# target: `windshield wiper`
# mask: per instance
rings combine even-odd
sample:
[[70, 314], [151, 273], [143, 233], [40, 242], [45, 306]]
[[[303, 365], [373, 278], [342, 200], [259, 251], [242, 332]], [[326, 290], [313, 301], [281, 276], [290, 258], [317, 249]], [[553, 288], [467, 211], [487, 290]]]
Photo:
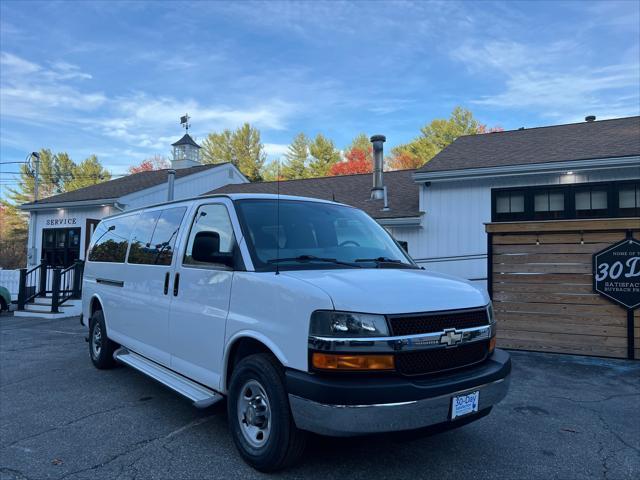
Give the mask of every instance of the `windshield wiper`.
[[322, 262], [331, 263], [339, 265], [343, 265], [352, 267], [357, 268], [362, 268], [358, 265], [353, 263], [345, 262], [332, 258], [319, 257], [311, 255], [301, 255], [296, 257], [278, 258], [268, 260], [268, 263], [293, 262]]
[[396, 266], [402, 266], [402, 268], [420, 268], [412, 264], [406, 263], [397, 259], [393, 259], [386, 257], [381, 256], [376, 258], [362, 259], [356, 259], [355, 261], [356, 263], [365, 262], [374, 262], [379, 267], [384, 264]]

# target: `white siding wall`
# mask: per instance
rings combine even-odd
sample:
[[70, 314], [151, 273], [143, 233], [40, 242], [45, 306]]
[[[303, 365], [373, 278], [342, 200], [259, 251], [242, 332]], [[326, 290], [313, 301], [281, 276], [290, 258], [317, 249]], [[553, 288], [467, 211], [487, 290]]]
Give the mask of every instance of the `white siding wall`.
[[[174, 185], [174, 200], [178, 200], [198, 196], [221, 187], [228, 184], [246, 183], [246, 180], [230, 165], [225, 165], [175, 180]], [[126, 210], [164, 202], [167, 201], [167, 184], [165, 183], [151, 188], [122, 197], [121, 201], [125, 206]]]
[[392, 227], [388, 229], [396, 239], [408, 242], [410, 255], [426, 269], [467, 278], [486, 287], [487, 242], [484, 224], [491, 221], [491, 188], [591, 182], [640, 178], [640, 167], [631, 167], [626, 169], [583, 171], [573, 175], [545, 174], [459, 181], [449, 181], [434, 182], [430, 185], [421, 187], [420, 205], [424, 213], [421, 228]]

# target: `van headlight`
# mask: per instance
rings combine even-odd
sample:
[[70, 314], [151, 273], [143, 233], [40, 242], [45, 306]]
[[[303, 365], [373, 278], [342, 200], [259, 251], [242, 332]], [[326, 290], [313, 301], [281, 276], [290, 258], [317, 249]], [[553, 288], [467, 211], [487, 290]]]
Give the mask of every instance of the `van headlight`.
[[491, 324], [495, 324], [496, 322], [495, 318], [494, 313], [492, 302], [490, 302], [487, 307], [487, 313], [488, 319]]
[[385, 317], [386, 316], [380, 315], [332, 311], [316, 311], [311, 315], [310, 330], [310, 336], [331, 337], [372, 337], [389, 336], [389, 331]]

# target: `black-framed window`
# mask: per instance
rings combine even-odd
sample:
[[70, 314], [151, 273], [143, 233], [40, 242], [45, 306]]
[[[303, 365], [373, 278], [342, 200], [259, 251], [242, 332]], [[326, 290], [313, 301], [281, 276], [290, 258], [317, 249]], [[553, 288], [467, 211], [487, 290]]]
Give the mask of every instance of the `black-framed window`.
[[593, 187], [579, 188], [575, 190], [575, 206], [576, 218], [608, 217], [609, 193], [607, 186], [599, 186], [597, 187]]
[[566, 217], [566, 211], [565, 192], [558, 189], [547, 189], [545, 190], [538, 190], [533, 193], [533, 202], [534, 220], [560, 219]]
[[631, 182], [622, 186], [618, 190], [618, 211], [624, 215], [621, 216], [640, 216], [640, 182], [631, 183]]
[[525, 212], [525, 200], [524, 193], [519, 190], [505, 190], [497, 193], [494, 197], [494, 205], [493, 210], [496, 215], [499, 216], [501, 221], [515, 220]]
[[598, 182], [590, 183], [536, 186], [516, 188], [506, 188], [492, 189], [492, 222], [590, 218], [610, 218], [640, 216], [640, 179], [631, 181]]

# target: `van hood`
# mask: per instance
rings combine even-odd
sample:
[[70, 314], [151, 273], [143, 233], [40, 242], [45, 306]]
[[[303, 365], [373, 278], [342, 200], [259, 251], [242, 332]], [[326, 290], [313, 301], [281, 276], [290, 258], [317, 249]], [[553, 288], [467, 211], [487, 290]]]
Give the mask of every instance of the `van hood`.
[[366, 313], [395, 314], [470, 308], [483, 306], [489, 303], [489, 298], [486, 292], [480, 290], [467, 281], [441, 274], [432, 273], [416, 269], [334, 269], [330, 270], [294, 270], [281, 273], [295, 278], [320, 288], [330, 296], [336, 310], [352, 311]]

